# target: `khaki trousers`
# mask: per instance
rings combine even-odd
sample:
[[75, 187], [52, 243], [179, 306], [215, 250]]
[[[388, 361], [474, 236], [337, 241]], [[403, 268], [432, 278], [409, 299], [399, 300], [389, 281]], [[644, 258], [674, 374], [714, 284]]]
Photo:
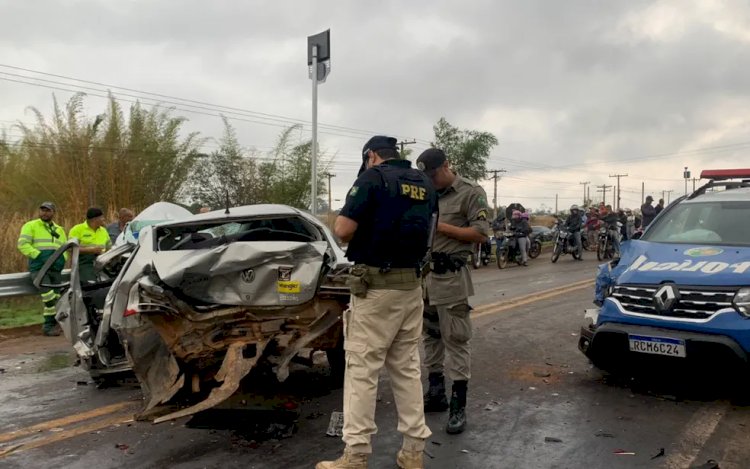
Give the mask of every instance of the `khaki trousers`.
[[344, 313], [344, 325], [346, 360], [344, 387], [344, 417], [343, 440], [354, 453], [372, 453], [371, 436], [376, 433], [375, 414], [379, 373], [384, 365], [389, 374], [398, 416], [398, 431], [404, 435], [404, 447], [413, 451], [423, 451], [424, 440], [432, 434], [425, 422], [423, 403], [420, 360], [418, 349], [423, 320], [423, 303], [421, 286], [411, 290], [369, 290], [365, 298], [351, 296], [351, 308]]
[[453, 381], [462, 380], [469, 380], [471, 376], [471, 349], [470, 340], [473, 334], [470, 313], [471, 308], [465, 300], [460, 302], [435, 306], [425, 304], [424, 327], [425, 365], [429, 373], [443, 373], [445, 368], [449, 379]]

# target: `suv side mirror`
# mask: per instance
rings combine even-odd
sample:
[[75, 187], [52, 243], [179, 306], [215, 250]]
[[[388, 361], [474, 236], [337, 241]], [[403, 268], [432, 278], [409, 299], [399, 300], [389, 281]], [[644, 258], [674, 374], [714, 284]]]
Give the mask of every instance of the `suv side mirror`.
[[637, 231], [639, 232], [635, 232], [632, 236], [631, 239], [636, 240], [640, 239], [642, 237], [643, 233], [642, 231]]

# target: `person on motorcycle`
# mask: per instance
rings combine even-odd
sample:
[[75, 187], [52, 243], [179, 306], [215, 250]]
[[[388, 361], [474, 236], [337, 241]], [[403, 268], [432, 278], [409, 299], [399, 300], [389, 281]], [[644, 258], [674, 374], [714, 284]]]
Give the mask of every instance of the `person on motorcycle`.
[[619, 257], [620, 247], [620, 237], [617, 225], [618, 221], [618, 216], [612, 209], [610, 205], [607, 205], [605, 209], [605, 214], [602, 220], [607, 229], [608, 236], [612, 244], [615, 255], [615, 257]]
[[625, 209], [626, 219], [626, 233], [627, 235], [625, 239], [632, 239], [635, 232], [635, 218], [631, 209], [627, 208]]
[[618, 222], [621, 224], [619, 232], [622, 240], [628, 240], [627, 227], [627, 216], [625, 211], [623, 208], [619, 208], [617, 212], [618, 216]]
[[528, 220], [528, 216], [525, 218], [522, 217], [523, 213], [515, 209], [512, 213], [511, 226], [511, 230], [516, 238], [521, 255], [522, 263], [523, 267], [528, 265], [528, 256], [529, 240], [528, 235], [532, 232]]
[[581, 231], [583, 227], [583, 221], [579, 207], [575, 204], [570, 207], [570, 214], [565, 222], [565, 227], [567, 231], [573, 235], [578, 255], [573, 257], [578, 260], [582, 260], [583, 250], [581, 236]]

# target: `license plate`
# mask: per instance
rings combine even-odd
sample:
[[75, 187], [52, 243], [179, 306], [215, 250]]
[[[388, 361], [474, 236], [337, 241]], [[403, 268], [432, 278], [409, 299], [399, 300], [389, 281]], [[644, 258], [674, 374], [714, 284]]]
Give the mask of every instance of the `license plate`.
[[633, 335], [628, 335], [630, 351], [636, 352], [684, 358], [686, 355], [686, 349], [684, 340], [661, 337], [657, 337]]

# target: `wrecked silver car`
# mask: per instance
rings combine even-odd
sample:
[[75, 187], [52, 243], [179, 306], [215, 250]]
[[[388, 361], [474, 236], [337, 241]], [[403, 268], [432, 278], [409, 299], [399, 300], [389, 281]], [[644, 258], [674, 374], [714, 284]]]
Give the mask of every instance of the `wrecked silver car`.
[[299, 354], [326, 351], [333, 374], [343, 374], [343, 340], [341, 317], [350, 297], [345, 282], [349, 264], [327, 227], [306, 212], [282, 205], [253, 205], [192, 216], [183, 220], [158, 224], [141, 230], [137, 243], [122, 244], [98, 259], [100, 282], [80, 286], [76, 269], [78, 242], [71, 239], [56, 255], [70, 248], [73, 265], [70, 279], [58, 304], [56, 317], [83, 364], [97, 380], [110, 373], [132, 368], [146, 397], [145, 413], [177, 396], [189, 396], [190, 406], [156, 419], [156, 423], [209, 409], [235, 393], [253, 368], [263, 366], [272, 370], [280, 381], [287, 379], [290, 361]]

